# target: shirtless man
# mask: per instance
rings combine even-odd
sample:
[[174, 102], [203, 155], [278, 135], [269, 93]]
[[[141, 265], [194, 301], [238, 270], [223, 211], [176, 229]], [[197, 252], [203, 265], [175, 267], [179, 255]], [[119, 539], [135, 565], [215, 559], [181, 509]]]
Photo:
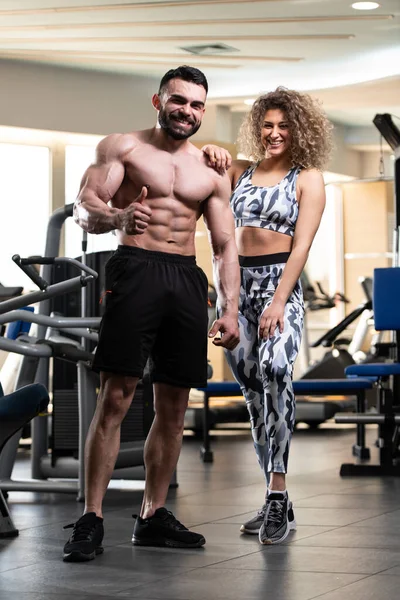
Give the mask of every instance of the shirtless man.
[[98, 144], [96, 161], [84, 174], [74, 213], [76, 222], [87, 232], [97, 234], [116, 230], [120, 245], [106, 265], [106, 311], [102, 321], [93, 368], [100, 372], [101, 385], [97, 407], [88, 435], [85, 452], [86, 486], [86, 502], [84, 514], [73, 526], [73, 533], [64, 547], [64, 561], [89, 561], [102, 551], [103, 534], [102, 501], [114, 468], [120, 445], [120, 425], [131, 403], [136, 386], [151, 353], [153, 363], [154, 401], [155, 417], [145, 445], [144, 454], [146, 481], [141, 514], [135, 521], [132, 544], [190, 548], [204, 546], [204, 536], [186, 529], [164, 506], [170, 482], [180, 454], [185, 414], [190, 387], [205, 387], [207, 376], [207, 301], [208, 283], [205, 273], [196, 265], [194, 240], [197, 220], [202, 213], [209, 230], [213, 254], [215, 277], [222, 311], [209, 332], [216, 345], [233, 350], [239, 341], [238, 322], [239, 268], [234, 235], [234, 222], [229, 204], [230, 184], [228, 177], [208, 167], [203, 153], [187, 140], [201, 125], [208, 87], [206, 77], [196, 69], [184, 66], [167, 72], [161, 81], [159, 92], [153, 96], [152, 103], [158, 114], [158, 125], [152, 129], [126, 134], [110, 134]]

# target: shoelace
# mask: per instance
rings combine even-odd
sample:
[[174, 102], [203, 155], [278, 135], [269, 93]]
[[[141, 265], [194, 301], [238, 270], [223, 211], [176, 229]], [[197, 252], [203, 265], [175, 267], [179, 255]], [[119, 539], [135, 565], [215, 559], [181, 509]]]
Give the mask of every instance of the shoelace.
[[78, 523], [72, 523], [67, 525], [62, 528], [65, 529], [74, 528], [71, 536], [71, 541], [80, 541], [87, 540], [95, 527], [95, 525], [87, 523], [82, 523], [76, 522]]
[[268, 515], [268, 521], [274, 523], [278, 523], [282, 521], [282, 519], [284, 508], [284, 501], [276, 500], [272, 500], [268, 502], [269, 505], [267, 509]]
[[[168, 524], [173, 528], [177, 530], [188, 531], [188, 530], [183, 524], [178, 521], [171, 511], [167, 511], [167, 513], [162, 518], [163, 521], [167, 524]], [[134, 514], [131, 516], [136, 519], [138, 518], [138, 515]]]
[[174, 529], [187, 531], [188, 530], [183, 524], [178, 521], [171, 511], [167, 511], [167, 514], [163, 519], [166, 523], [171, 525]]

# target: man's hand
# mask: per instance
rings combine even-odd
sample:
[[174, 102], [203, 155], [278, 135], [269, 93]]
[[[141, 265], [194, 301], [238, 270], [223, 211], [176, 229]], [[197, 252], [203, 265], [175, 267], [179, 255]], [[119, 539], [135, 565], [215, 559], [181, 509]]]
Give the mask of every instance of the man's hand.
[[217, 346], [223, 347], [229, 350], [233, 350], [238, 344], [240, 340], [237, 315], [232, 316], [228, 315], [225, 315], [213, 322], [212, 327], [208, 335], [214, 338], [217, 333], [221, 331], [221, 338], [214, 339], [212, 343]]
[[152, 214], [152, 211], [148, 205], [143, 202], [147, 197], [148, 190], [146, 186], [143, 186], [141, 192], [137, 198], [126, 208], [119, 215], [122, 231], [128, 235], [141, 235], [146, 231]]
[[275, 333], [276, 328], [278, 327], [281, 334], [284, 329], [284, 316], [285, 304], [281, 302], [277, 301], [272, 301], [272, 303], [266, 308], [262, 314], [260, 321], [259, 330], [259, 338], [265, 339], [273, 337]]
[[232, 158], [229, 152], [225, 149], [221, 147], [210, 144], [207, 144], [200, 149], [207, 155], [208, 159], [208, 165], [212, 167], [222, 174], [225, 170], [229, 169], [232, 163]]

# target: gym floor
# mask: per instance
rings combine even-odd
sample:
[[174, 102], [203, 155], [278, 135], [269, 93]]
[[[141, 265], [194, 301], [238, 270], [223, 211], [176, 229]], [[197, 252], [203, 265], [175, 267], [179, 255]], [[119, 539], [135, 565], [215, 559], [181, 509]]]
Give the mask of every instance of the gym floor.
[[[201, 550], [183, 550], [132, 547], [130, 543], [133, 523], [132, 514], [139, 511], [141, 492], [108, 491], [105, 502], [105, 553], [89, 563], [62, 563], [62, 547], [71, 530], [63, 531], [62, 526], [76, 520], [82, 508], [71, 496], [12, 492], [8, 500], [16, 527], [20, 529], [19, 538], [0, 541], [0, 600], [99, 600], [125, 598], [155, 600], [218, 600], [233, 599], [260, 600], [269, 597], [279, 600], [342, 600], [345, 596], [357, 600], [392, 600], [399, 597], [400, 581], [400, 479], [382, 478], [341, 479], [338, 473], [341, 462], [350, 460], [350, 448], [355, 436], [353, 429], [342, 429], [326, 424], [319, 430], [298, 429], [292, 447], [288, 487], [294, 506], [298, 529], [283, 545], [261, 547], [256, 537], [239, 534], [240, 524], [254, 513], [262, 503], [264, 491], [249, 432], [218, 436], [212, 443], [215, 454], [214, 464], [203, 465], [199, 458], [199, 441], [185, 437], [178, 473], [179, 487], [169, 493], [168, 506], [184, 524], [205, 535], [208, 544]], [[27, 460], [22, 458], [18, 466], [18, 475], [29, 476]], [[374, 429], [367, 431], [370, 444], [374, 441]]]

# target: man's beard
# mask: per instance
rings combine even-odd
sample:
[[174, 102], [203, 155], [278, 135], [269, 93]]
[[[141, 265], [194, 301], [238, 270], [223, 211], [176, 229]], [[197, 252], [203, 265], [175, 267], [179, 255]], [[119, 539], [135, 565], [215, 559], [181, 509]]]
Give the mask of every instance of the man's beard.
[[187, 122], [192, 126], [189, 128], [181, 127], [179, 121], [176, 120], [167, 115], [165, 109], [160, 109], [158, 117], [158, 121], [161, 128], [171, 137], [175, 140], [182, 140], [186, 139], [190, 137], [196, 133], [200, 127], [201, 123], [196, 123], [191, 120], [187, 119]]

